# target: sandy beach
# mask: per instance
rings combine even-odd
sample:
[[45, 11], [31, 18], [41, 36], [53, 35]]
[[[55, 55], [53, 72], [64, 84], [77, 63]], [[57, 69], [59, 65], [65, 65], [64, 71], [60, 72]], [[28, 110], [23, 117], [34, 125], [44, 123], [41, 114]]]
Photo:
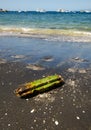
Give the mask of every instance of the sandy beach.
[[[1, 36], [0, 39], [0, 97], [0, 130], [91, 130], [91, 58], [90, 54], [91, 48], [91, 44], [89, 43], [61, 42], [49, 41], [45, 39], [32, 38], [10, 37], [9, 36], [5, 37]], [[64, 85], [52, 90], [42, 94], [37, 95], [31, 98], [22, 99], [18, 97], [14, 94], [14, 90], [21, 84], [53, 74], [61, 74], [64, 79]]]

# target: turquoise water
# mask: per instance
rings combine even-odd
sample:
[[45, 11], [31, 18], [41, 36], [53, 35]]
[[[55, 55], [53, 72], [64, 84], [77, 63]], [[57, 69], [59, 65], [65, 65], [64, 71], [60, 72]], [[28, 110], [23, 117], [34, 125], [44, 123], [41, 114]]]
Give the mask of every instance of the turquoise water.
[[[48, 40], [51, 39], [57, 40], [72, 41], [80, 41], [91, 42], [91, 13], [71, 12], [66, 13], [50, 12], [46, 12], [42, 13], [38, 12], [17, 12], [12, 11], [8, 12], [1, 12], [0, 15], [0, 34], [16, 35], [29, 36], [33, 36], [47, 38]], [[80, 35], [80, 39], [79, 37]]]

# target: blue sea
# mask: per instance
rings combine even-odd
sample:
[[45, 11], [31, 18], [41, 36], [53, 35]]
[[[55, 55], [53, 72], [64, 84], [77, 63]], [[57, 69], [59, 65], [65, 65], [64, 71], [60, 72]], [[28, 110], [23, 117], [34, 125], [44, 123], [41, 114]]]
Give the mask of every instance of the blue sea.
[[24, 37], [34, 37], [43, 38], [47, 40], [59, 41], [78, 42], [91, 42], [91, 13], [81, 12], [55, 12], [51, 11], [47, 12], [26, 11], [27, 12], [21, 11], [22, 12], [14, 11], [9, 11], [7, 12], [0, 12], [0, 35], [12, 35]]

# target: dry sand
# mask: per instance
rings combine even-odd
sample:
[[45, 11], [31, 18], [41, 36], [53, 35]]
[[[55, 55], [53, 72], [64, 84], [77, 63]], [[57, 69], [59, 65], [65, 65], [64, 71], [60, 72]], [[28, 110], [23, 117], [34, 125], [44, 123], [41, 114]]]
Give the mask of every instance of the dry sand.
[[[89, 69], [84, 70], [80, 69], [71, 68], [67, 67], [63, 68], [48, 69], [42, 70], [35, 70], [27, 69], [25, 64], [10, 62], [12, 63], [6, 63], [0, 64], [0, 117], [0, 130], [91, 130], [91, 70]], [[55, 74], [55, 73], [60, 74], [61, 74], [64, 79], [65, 83], [64, 85], [59, 87], [59, 88], [52, 90], [46, 93], [40, 94], [31, 98], [23, 99], [19, 98], [14, 94], [14, 90], [21, 84], [26, 82], [35, 80], [36, 79], [41, 78], [48, 75]]]

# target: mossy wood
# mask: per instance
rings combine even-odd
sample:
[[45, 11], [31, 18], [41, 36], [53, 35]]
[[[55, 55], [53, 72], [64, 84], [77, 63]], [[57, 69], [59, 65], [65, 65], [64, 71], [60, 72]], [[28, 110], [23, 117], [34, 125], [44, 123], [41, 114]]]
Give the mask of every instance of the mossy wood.
[[33, 93], [38, 92], [39, 93], [44, 92], [50, 89], [51, 89], [56, 86], [61, 84], [63, 82], [63, 78], [59, 75], [52, 75], [41, 79], [35, 80], [36, 81], [26, 83], [22, 85], [14, 91], [17, 96], [22, 97], [26, 97], [24, 96], [35, 94]]

